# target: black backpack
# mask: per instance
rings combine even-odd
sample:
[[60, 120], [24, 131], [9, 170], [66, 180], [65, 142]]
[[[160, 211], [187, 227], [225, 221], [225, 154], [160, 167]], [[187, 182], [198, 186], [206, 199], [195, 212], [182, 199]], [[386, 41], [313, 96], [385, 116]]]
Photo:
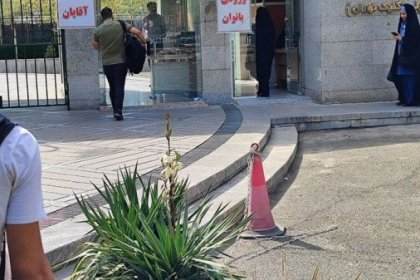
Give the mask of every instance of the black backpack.
[[132, 34], [127, 31], [126, 26], [124, 21], [118, 20], [121, 25], [124, 32], [124, 41], [126, 61], [129, 72], [131, 75], [138, 74], [143, 70], [143, 66], [146, 58], [146, 50], [139, 40]]
[[[2, 115], [0, 113], [0, 145], [12, 129], [14, 128], [15, 124], [13, 123], [8, 119]], [[5, 271], [5, 236], [3, 236], [3, 249], [1, 253], [0, 273], [0, 279], [4, 279]]]

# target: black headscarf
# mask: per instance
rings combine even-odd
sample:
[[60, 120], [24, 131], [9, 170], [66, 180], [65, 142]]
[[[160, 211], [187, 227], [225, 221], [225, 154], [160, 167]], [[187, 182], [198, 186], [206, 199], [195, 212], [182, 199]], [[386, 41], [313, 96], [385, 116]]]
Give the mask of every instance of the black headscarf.
[[[406, 31], [404, 39], [402, 45], [402, 49], [406, 51], [407, 53], [411, 53], [413, 50], [413, 48], [418, 48], [419, 44], [420, 36], [420, 27], [419, 22], [415, 8], [410, 4], [405, 4], [403, 5], [407, 14], [406, 25]], [[400, 16], [400, 18], [398, 28], [399, 31], [400, 29], [403, 21], [402, 20]]]
[[[412, 55], [417, 52], [420, 52], [420, 26], [416, 11], [414, 7], [410, 4], [403, 4], [405, 11], [407, 15], [406, 22], [406, 28], [405, 35], [402, 42], [401, 47], [401, 55]], [[398, 45], [399, 41], [396, 41], [396, 43], [392, 65], [392, 71], [396, 74], [396, 70], [398, 61]], [[400, 16], [398, 26], [398, 31], [399, 31], [403, 22], [402, 18]], [[416, 63], [418, 69], [420, 66], [420, 61], [413, 61], [413, 63]]]

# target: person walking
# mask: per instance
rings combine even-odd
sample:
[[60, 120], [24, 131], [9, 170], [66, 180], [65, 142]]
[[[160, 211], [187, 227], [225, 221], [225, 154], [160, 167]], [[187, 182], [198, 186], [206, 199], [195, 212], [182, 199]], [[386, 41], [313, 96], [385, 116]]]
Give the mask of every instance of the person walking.
[[420, 27], [419, 22], [415, 8], [410, 4], [402, 4], [400, 10], [400, 16], [398, 26], [398, 32], [394, 32], [393, 36], [396, 41], [391, 68], [391, 72], [395, 86], [398, 92], [398, 100], [397, 105], [410, 106], [414, 106], [418, 104], [419, 100], [419, 84], [420, 58]]
[[10, 122], [7, 118], [0, 114], [0, 235], [0, 244], [4, 244], [4, 232], [6, 232], [7, 239], [8, 255], [4, 254], [5, 247], [0, 245], [2, 269], [5, 269], [6, 259], [10, 260], [10, 266], [11, 270], [1, 271], [0, 279], [13, 279], [50, 280], [54, 279], [49, 263], [44, 253], [41, 238], [39, 223], [46, 215], [44, 209], [41, 184], [41, 163], [38, 143], [31, 133], [25, 129]]
[[274, 56], [275, 42], [275, 28], [270, 15], [265, 7], [258, 7], [256, 15], [256, 22], [255, 26], [256, 30], [256, 71], [258, 84], [257, 97], [269, 97], [270, 93], [269, 81], [271, 74], [271, 68]]
[[[95, 49], [100, 50], [103, 67], [104, 72], [110, 87], [109, 94], [113, 110], [114, 117], [118, 122], [124, 119], [122, 111], [123, 107], [125, 82], [127, 73], [127, 69], [124, 44], [124, 32], [120, 23], [114, 20], [113, 13], [110, 7], [106, 7], [101, 10], [101, 13], [103, 23], [94, 30], [94, 38], [92, 42], [92, 47]], [[125, 23], [127, 32], [135, 34], [142, 43], [146, 45], [146, 39], [141, 31], [127, 23]]]

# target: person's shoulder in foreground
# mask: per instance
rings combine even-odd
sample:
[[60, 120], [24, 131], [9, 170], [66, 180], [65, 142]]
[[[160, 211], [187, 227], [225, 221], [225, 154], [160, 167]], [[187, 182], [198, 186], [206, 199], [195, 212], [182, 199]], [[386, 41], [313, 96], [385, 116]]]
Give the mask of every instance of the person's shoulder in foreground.
[[39, 226], [39, 221], [45, 217], [42, 194], [41, 183], [41, 163], [38, 144], [36, 140], [29, 131], [19, 126], [15, 126], [0, 146], [0, 191], [4, 194], [8, 194], [0, 198], [0, 208], [2, 219], [1, 229], [5, 228], [6, 232], [12, 279], [39, 279], [46, 280], [55, 279], [47, 259], [44, 253]]

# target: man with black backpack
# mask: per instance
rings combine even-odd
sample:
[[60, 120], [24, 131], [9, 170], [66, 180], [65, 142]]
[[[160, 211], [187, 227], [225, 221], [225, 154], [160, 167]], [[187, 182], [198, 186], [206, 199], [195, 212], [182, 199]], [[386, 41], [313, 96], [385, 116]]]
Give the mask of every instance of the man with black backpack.
[[[141, 31], [127, 23], [123, 22], [114, 21], [112, 10], [108, 7], [104, 7], [101, 12], [103, 23], [95, 29], [92, 45], [94, 49], [100, 50], [104, 72], [110, 87], [109, 93], [112, 105], [114, 117], [118, 122], [124, 119], [122, 112], [124, 96], [124, 90], [127, 71], [127, 65], [126, 61], [124, 40], [126, 31], [137, 36], [141, 43], [146, 44], [146, 39]], [[125, 30], [121, 27], [121, 23], [125, 24]]]
[[[0, 279], [38, 279], [46, 280], [55, 279], [43, 250], [39, 225], [39, 221], [46, 216], [44, 209], [41, 185], [41, 162], [38, 144], [35, 138], [25, 129], [10, 122], [7, 118], [0, 114], [0, 253]], [[8, 257], [5, 253], [4, 231], [6, 233], [7, 239]], [[10, 260], [11, 271], [5, 272], [6, 260]]]

